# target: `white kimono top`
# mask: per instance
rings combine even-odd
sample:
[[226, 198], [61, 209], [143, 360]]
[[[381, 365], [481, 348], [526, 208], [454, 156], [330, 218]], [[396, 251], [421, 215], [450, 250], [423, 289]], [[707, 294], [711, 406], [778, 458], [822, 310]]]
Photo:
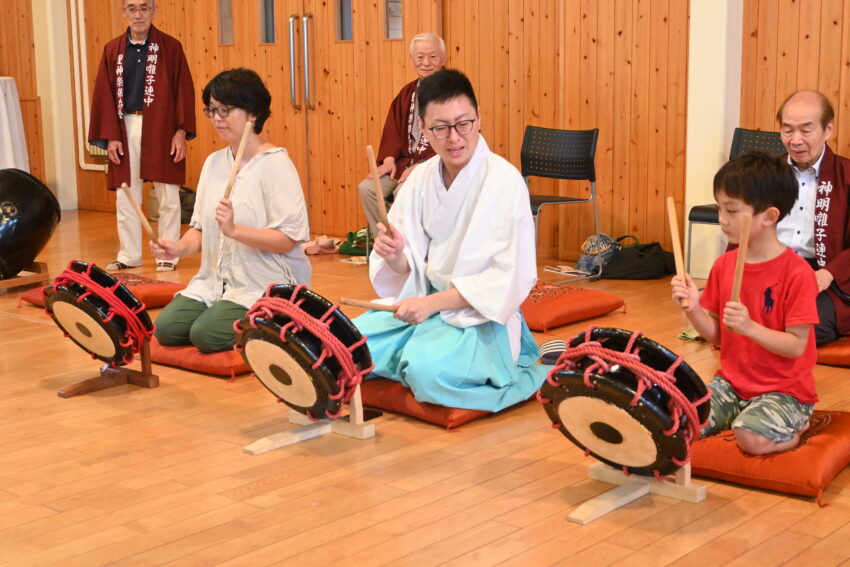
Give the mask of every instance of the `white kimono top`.
[[458, 327], [466, 327], [492, 321], [505, 325], [514, 317], [519, 322], [518, 309], [537, 280], [536, 255], [533, 221], [530, 210], [528, 189], [520, 173], [510, 162], [491, 152], [482, 136], [468, 165], [462, 169], [447, 191], [443, 182], [441, 160], [437, 155], [415, 168], [394, 201], [387, 219], [404, 235], [406, 257], [411, 270], [407, 275], [396, 274], [383, 259], [373, 252], [370, 259], [370, 277], [378, 295], [391, 301], [456, 288], [472, 307], [441, 312], [444, 323]]

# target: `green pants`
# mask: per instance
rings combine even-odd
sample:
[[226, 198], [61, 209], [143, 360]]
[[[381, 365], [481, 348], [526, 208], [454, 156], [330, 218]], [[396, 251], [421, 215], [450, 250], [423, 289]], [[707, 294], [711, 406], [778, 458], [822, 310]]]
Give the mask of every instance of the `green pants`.
[[803, 404], [793, 397], [784, 393], [772, 392], [757, 396], [749, 400], [744, 400], [738, 396], [728, 381], [716, 375], [708, 387], [711, 392], [711, 409], [709, 422], [701, 433], [703, 437], [716, 434], [726, 429], [742, 428], [776, 443], [789, 441], [806, 426], [813, 412], [814, 404]]
[[156, 320], [155, 336], [161, 345], [174, 346], [192, 344], [205, 354], [229, 349], [233, 347], [235, 335], [233, 323], [245, 315], [248, 309], [238, 304], [225, 300], [216, 301], [210, 308], [201, 302], [178, 295], [163, 309]]

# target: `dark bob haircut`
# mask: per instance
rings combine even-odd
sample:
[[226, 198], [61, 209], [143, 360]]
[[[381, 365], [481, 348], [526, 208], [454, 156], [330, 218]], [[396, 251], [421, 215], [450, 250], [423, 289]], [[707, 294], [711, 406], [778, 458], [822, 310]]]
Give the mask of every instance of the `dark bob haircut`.
[[209, 106], [211, 97], [225, 105], [240, 108], [256, 116], [254, 131], [258, 134], [262, 131], [264, 124], [270, 115], [271, 96], [258, 74], [252, 70], [245, 68], [236, 68], [221, 72], [212, 79], [203, 89], [202, 98], [204, 105]]
[[720, 190], [730, 197], [738, 199], [753, 207], [755, 215], [775, 206], [779, 211], [779, 220], [785, 217], [791, 210], [798, 196], [798, 185], [797, 180], [790, 166], [785, 159], [776, 157], [764, 152], [749, 151], [731, 160], [721, 167], [715, 176], [713, 185], [715, 198]]
[[451, 69], [443, 69], [423, 79], [418, 87], [419, 109], [419, 117], [424, 119], [426, 107], [431, 103], [443, 103], [461, 96], [466, 96], [477, 113], [478, 110], [477, 100], [470, 81], [462, 72]]

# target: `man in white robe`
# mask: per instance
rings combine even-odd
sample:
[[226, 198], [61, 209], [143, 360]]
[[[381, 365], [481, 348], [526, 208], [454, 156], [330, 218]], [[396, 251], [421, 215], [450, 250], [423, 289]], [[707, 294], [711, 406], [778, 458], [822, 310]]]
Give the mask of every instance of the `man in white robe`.
[[370, 311], [353, 321], [367, 338], [375, 366], [374, 375], [398, 380], [410, 388], [418, 401], [463, 408], [496, 411], [530, 398], [539, 388], [549, 368], [535, 364], [539, 351], [519, 309], [537, 279], [534, 234], [527, 189], [519, 172], [509, 162], [491, 152], [480, 133], [481, 120], [472, 86], [462, 73], [445, 69], [422, 81], [419, 92], [421, 126], [437, 155], [413, 170], [389, 214], [390, 232], [381, 223], [370, 261], [370, 277], [378, 295], [398, 307], [397, 313]]

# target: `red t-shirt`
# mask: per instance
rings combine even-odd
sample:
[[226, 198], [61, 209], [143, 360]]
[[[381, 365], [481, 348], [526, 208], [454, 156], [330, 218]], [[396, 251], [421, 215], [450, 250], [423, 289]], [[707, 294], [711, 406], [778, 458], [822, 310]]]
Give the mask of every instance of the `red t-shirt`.
[[[813, 328], [810, 329], [806, 349], [800, 357], [789, 358], [770, 352], [750, 339], [727, 329], [722, 320], [722, 310], [731, 297], [732, 283], [738, 253], [737, 249], [724, 254], [715, 261], [699, 303], [703, 308], [720, 316], [721, 368], [717, 373], [730, 383], [741, 398], [748, 399], [770, 392], [787, 393], [806, 405], [819, 401], [815, 391], [813, 369], [817, 355]], [[773, 260], [757, 264], [745, 263], [740, 300], [747, 308], [752, 320], [770, 329], [782, 331], [789, 326], [805, 324], [812, 325], [818, 322], [816, 299], [818, 291], [814, 273], [807, 263], [789, 248]]]

